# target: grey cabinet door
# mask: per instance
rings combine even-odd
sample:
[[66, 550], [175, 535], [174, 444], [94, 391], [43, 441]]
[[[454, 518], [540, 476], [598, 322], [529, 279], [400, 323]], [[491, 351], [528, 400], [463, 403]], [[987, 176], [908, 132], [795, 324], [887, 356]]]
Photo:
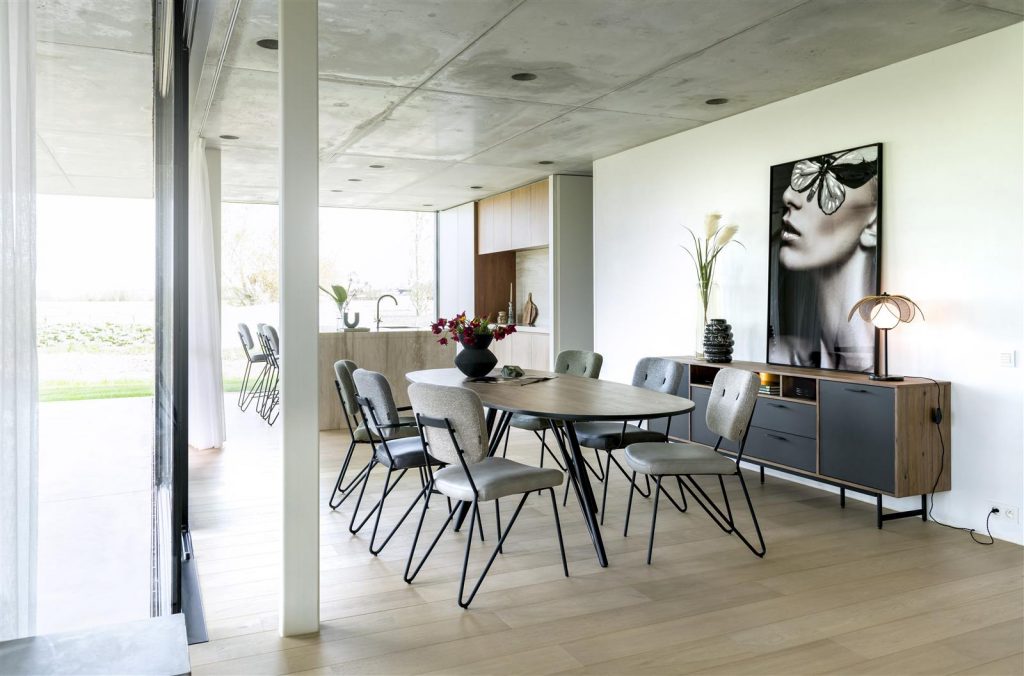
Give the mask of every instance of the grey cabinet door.
[[890, 388], [821, 380], [820, 385], [819, 408], [819, 471], [822, 475], [851, 482], [886, 492], [893, 492], [895, 485], [895, 429], [894, 390]]
[[[671, 420], [671, 427], [668, 429], [670, 436], [680, 439], [690, 439], [690, 413], [678, 416], [674, 416]], [[684, 366], [684, 371], [682, 380], [676, 392], [676, 395], [684, 398], [689, 398], [689, 366]], [[648, 428], [664, 434], [668, 425], [668, 418], [657, 418], [649, 420]]]

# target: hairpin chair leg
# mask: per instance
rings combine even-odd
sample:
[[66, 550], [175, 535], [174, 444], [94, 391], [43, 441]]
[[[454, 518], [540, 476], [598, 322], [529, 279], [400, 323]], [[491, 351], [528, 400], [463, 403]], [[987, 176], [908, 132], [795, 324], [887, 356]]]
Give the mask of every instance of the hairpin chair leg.
[[243, 404], [243, 399], [245, 398], [246, 390], [252, 368], [252, 362], [247, 360], [244, 371], [238, 397], [237, 406], [244, 411]]
[[[384, 540], [379, 546], [375, 547], [376, 523], [370, 543], [370, 553], [376, 557], [390, 541], [397, 532], [419, 501], [424, 498], [426, 492], [430, 489], [429, 485], [424, 484], [420, 491], [401, 517]], [[377, 511], [378, 521], [383, 508]]]
[[[343, 488], [341, 486], [350, 464], [357, 443], [353, 440], [349, 446], [332, 493], [329, 500], [329, 505], [332, 510], [337, 509], [351, 494], [352, 488], [361, 478], [365, 468]], [[342, 497], [334, 503], [337, 493], [341, 493]]]
[[647, 555], [647, 565], [651, 564], [653, 549], [658, 508], [659, 499], [661, 492], [661, 475], [656, 476], [655, 492], [652, 511], [652, 516]]
[[[551, 448], [546, 444], [546, 436], [547, 428], [539, 432], [535, 431], [532, 433], [541, 441], [540, 466], [544, 467], [545, 453], [549, 455], [561, 471], [566, 471], [565, 467]], [[568, 484], [566, 488], [568, 489]]]
[[[500, 539], [502, 530], [501, 528], [500, 509], [500, 501], [496, 499], [494, 502], [495, 508], [495, 512], [497, 532], [497, 535]], [[503, 553], [501, 544], [499, 541], [498, 550], [499, 553]]]
[[445, 521], [437, 532], [426, 552], [414, 571], [410, 572], [415, 555], [416, 549], [428, 508], [431, 492], [428, 491], [419, 522], [411, 546], [403, 578], [406, 583], [412, 583], [448, 526], [454, 519], [457, 511], [461, 508], [462, 503], [458, 502], [450, 506], [448, 515]]
[[[460, 580], [458, 603], [460, 607], [467, 609], [478, 592], [481, 585], [516, 521], [530, 493], [524, 493], [522, 497], [491, 555], [488, 560], [468, 597], [464, 599], [464, 591], [470, 551], [471, 547], [472, 533], [468, 534], [465, 552], [463, 568]], [[479, 514], [479, 504], [474, 500], [473, 505], [473, 511]]]
[[735, 475], [739, 480], [755, 530], [759, 544], [756, 548], [737, 527], [734, 521], [728, 496], [724, 486], [724, 478], [718, 474], [726, 509], [725, 514], [700, 486], [691, 475], [684, 476], [691, 484], [681, 483], [700, 506], [723, 532], [736, 535], [754, 555], [763, 558], [766, 552], [766, 546], [746, 484], [741, 471], [737, 468]]
[[368, 483], [370, 473], [368, 470], [355, 508], [353, 511], [352, 519], [349, 530], [354, 534], [358, 532], [369, 522], [370, 518], [377, 514], [376, 522], [379, 522], [379, 512], [382, 511], [383, 502], [395, 489], [408, 470], [406, 469], [402, 470], [397, 479], [389, 485], [388, 479], [393, 471], [389, 468], [381, 498], [375, 504], [365, 516], [358, 526], [354, 526], [354, 524], [365, 488]]
[[565, 551], [563, 538], [557, 504], [553, 488], [547, 488], [550, 497], [552, 506], [560, 552], [565, 577], [569, 577], [567, 562]]

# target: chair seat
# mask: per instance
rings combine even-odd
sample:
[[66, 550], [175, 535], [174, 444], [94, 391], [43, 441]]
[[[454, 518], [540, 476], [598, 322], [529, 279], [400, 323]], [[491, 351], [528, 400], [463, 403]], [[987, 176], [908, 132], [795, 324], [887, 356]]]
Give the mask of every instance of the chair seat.
[[[381, 442], [376, 445], [375, 459], [382, 465], [394, 469], [406, 469], [426, 466], [421, 438], [417, 437], [413, 438], [405, 438], [387, 441], [387, 452]], [[432, 458], [431, 458], [433, 464], [441, 464]], [[390, 450], [391, 459], [387, 456]]]
[[249, 355], [249, 362], [265, 362], [268, 360], [268, 356], [265, 354], [253, 354]]
[[[518, 494], [560, 486], [564, 478], [562, 472], [556, 469], [534, 467], [499, 457], [490, 457], [470, 466], [472, 480], [476, 487], [481, 501], [487, 501]], [[461, 464], [445, 467], [434, 474], [435, 488], [445, 495], [454, 499], [471, 502], [474, 498], [472, 487]]]
[[[391, 429], [385, 437], [389, 439], [400, 439], [418, 436], [418, 428], [410, 424], [415, 423], [415, 418], [411, 416], [400, 416], [399, 420], [403, 424], [409, 424], [411, 426]], [[361, 424], [354, 430], [354, 440], [358, 442], [369, 442], [371, 439], [365, 424]]]
[[627, 424], [623, 436], [623, 422], [585, 422], [575, 425], [576, 432], [580, 445], [584, 447], [602, 450], [614, 450], [633, 444], [648, 442], [665, 442], [665, 434], [643, 429], [635, 425]]
[[663, 443], [644, 443], [632, 444], [625, 449], [626, 461], [630, 468], [639, 473], [654, 475], [730, 475], [735, 473], [737, 468], [735, 462], [707, 447], [688, 443]]
[[[518, 429], [533, 431], [541, 431], [549, 429], [549, 419], [538, 417], [526, 414], [514, 413], [510, 422], [511, 426]], [[556, 421], [556, 425], [561, 425], [561, 421]]]

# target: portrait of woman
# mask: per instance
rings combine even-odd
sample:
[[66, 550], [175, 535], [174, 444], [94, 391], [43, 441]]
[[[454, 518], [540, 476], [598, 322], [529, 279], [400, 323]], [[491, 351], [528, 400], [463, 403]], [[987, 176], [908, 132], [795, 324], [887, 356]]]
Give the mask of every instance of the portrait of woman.
[[865, 372], [874, 369], [875, 339], [873, 326], [865, 322], [848, 322], [849, 309], [864, 296], [878, 293], [881, 237], [881, 143], [812, 157], [771, 168], [771, 190], [768, 346], [768, 362], [777, 364]]

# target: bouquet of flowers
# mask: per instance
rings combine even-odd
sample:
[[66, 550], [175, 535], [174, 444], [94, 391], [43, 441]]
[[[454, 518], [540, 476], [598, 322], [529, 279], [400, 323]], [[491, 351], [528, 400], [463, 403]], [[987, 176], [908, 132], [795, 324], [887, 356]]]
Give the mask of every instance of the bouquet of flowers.
[[488, 317], [477, 317], [469, 320], [467, 313], [463, 312], [452, 319], [440, 318], [430, 326], [434, 334], [439, 336], [438, 343], [446, 346], [450, 340], [467, 347], [485, 347], [492, 340], [501, 340], [516, 331], [515, 325], [491, 325]]

